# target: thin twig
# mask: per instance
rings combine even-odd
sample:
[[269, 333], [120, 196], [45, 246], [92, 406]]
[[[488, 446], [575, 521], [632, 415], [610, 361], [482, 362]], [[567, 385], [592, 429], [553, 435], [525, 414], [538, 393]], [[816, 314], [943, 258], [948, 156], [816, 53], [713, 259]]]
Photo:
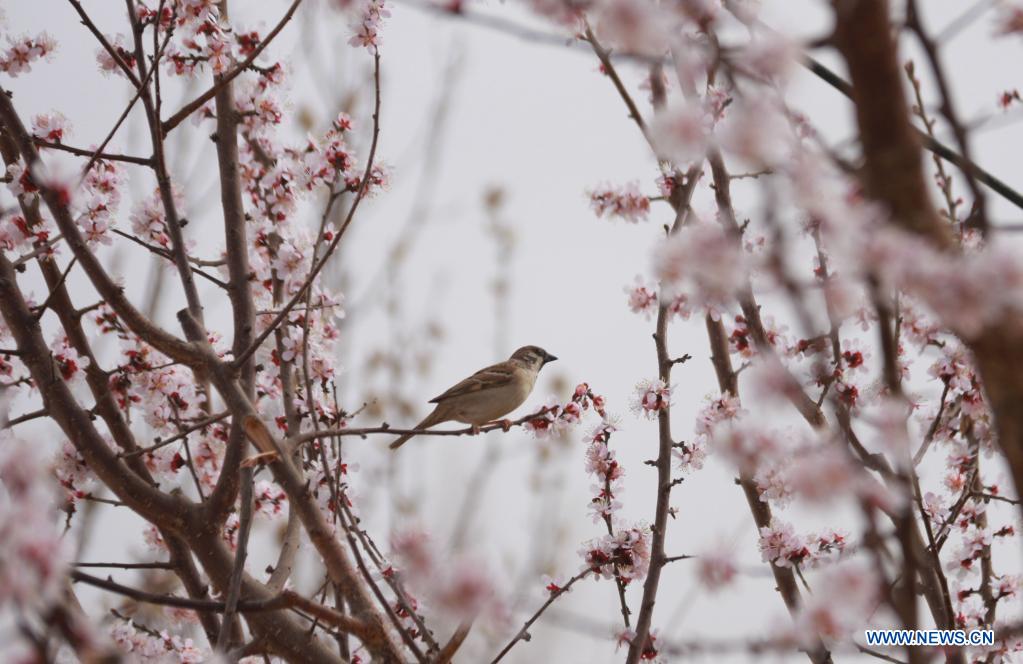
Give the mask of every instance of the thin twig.
[[490, 664], [496, 664], [501, 661], [514, 646], [520, 641], [526, 641], [530, 640], [529, 629], [557, 599], [569, 591], [573, 585], [595, 570], [592, 568], [587, 568], [572, 578], [563, 586], [552, 592], [548, 598], [530, 618], [526, 620], [523, 626], [495, 657]]
[[[144, 603], [188, 609], [204, 612], [223, 613], [226, 608], [225, 602], [211, 600], [200, 600], [175, 596], [152, 593], [117, 583], [109, 579], [103, 579], [75, 570], [70, 570], [69, 575], [73, 581], [83, 583], [115, 593]], [[236, 609], [240, 612], [261, 612], [277, 610], [288, 606], [284, 593], [261, 600], [247, 601], [240, 601]]]
[[74, 147], [60, 143], [56, 143], [37, 138], [35, 140], [37, 146], [67, 152], [74, 155], [93, 158], [97, 160], [113, 161], [117, 161], [136, 164], [146, 166], [152, 166], [152, 158], [102, 152], [95, 150], [90, 150]]
[[119, 456], [122, 458], [128, 458], [150, 453], [156, 450], [181, 440], [196, 431], [218, 422], [230, 416], [230, 411], [225, 410], [193, 424], [176, 435], [165, 440], [161, 440], [152, 446], [144, 448], [140, 448], [127, 452], [122, 452]]
[[43, 417], [49, 417], [49, 409], [43, 408], [38, 410], [27, 413], [8, 420], [3, 424], [3, 428], [9, 428], [19, 424]]
[[407, 429], [393, 428], [386, 424], [376, 427], [331, 429], [306, 432], [293, 437], [289, 441], [293, 449], [317, 439], [347, 436], [356, 436], [365, 437], [372, 434], [403, 435], [408, 434], [432, 436], [453, 436], [474, 435], [523, 425], [544, 415], [551, 409], [544, 407], [535, 412], [510, 422], [497, 422], [476, 428], [472, 427], [449, 430], [423, 429]]
[[56, 284], [51, 288], [49, 293], [43, 303], [38, 306], [35, 310], [35, 315], [37, 320], [41, 319], [57, 294], [62, 291], [62, 288], [70, 272], [73, 268], [77, 260], [73, 255], [64, 271], [61, 274]]
[[76, 568], [114, 568], [130, 570], [131, 569], [161, 569], [170, 570], [175, 568], [171, 563], [167, 562], [130, 563], [106, 562], [75, 562], [71, 565]]
[[231, 626], [234, 620], [238, 607], [247, 553], [248, 542], [251, 528], [253, 507], [253, 468], [249, 466], [243, 466], [240, 471], [240, 515], [234, 566], [231, 575], [225, 605], [224, 619], [216, 646], [217, 652], [226, 652], [230, 644]]

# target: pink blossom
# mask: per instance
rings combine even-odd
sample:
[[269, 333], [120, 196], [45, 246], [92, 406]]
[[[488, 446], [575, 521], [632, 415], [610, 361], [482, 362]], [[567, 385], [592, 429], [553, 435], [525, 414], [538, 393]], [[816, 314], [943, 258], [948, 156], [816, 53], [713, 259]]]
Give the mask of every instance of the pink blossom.
[[789, 476], [783, 463], [777, 464], [765, 464], [756, 471], [754, 479], [761, 501], [770, 503], [776, 507], [785, 507], [792, 501], [794, 490], [789, 480]]
[[[117, 34], [114, 38], [107, 37], [107, 41], [122, 63], [130, 69], [135, 68], [135, 59], [134, 52], [126, 46], [126, 40], [125, 36], [121, 34]], [[106, 75], [113, 73], [125, 75], [117, 59], [105, 48], [101, 46], [96, 49], [96, 59], [102, 73]]]
[[21, 36], [17, 38], [7, 37], [9, 48], [0, 55], [0, 71], [5, 72], [13, 78], [31, 71], [31, 64], [39, 59], [48, 58], [56, 48], [56, 42], [47, 32], [42, 32], [34, 37]]
[[66, 582], [66, 573], [71, 555], [70, 542], [61, 537], [54, 516], [54, 486], [48, 479], [48, 468], [38, 452], [40, 446], [27, 444], [16, 439], [8, 429], [0, 432], [0, 483], [5, 488], [4, 495], [0, 495], [0, 607], [12, 602], [25, 610], [45, 610], [60, 601]]
[[[932, 310], [942, 322], [964, 337], [970, 338], [1004, 315], [1023, 311], [1018, 288], [1023, 285], [1023, 269], [1012, 252], [1002, 244], [976, 247], [960, 254], [939, 251], [920, 238], [891, 228], [886, 228], [867, 234], [857, 250], [864, 255], [866, 264], [882, 273], [893, 284], [904, 289]], [[989, 288], [992, 283], [1000, 283], [1000, 288]]]
[[704, 307], [721, 309], [731, 302], [735, 293], [745, 284], [746, 270], [737, 239], [727, 236], [719, 226], [706, 223], [695, 223], [684, 228], [663, 244], [654, 256], [654, 267], [657, 278], [666, 289], [675, 293], [686, 292]]
[[31, 169], [31, 179], [42, 189], [55, 194], [61, 205], [72, 207], [75, 202], [75, 195], [79, 182], [78, 173], [65, 161], [52, 157], [47, 150], [47, 154], [41, 154], [39, 160], [34, 163]]
[[819, 586], [797, 613], [794, 627], [798, 641], [808, 647], [822, 637], [829, 639], [846, 639], [854, 631], [860, 629], [876, 609], [879, 601], [878, 596], [880, 585], [875, 571], [865, 565], [849, 562], [836, 567], [822, 576]]
[[583, 17], [583, 11], [588, 3], [565, 2], [565, 0], [529, 0], [529, 5], [534, 12], [564, 27], [576, 28]]
[[97, 197], [93, 197], [85, 204], [83, 213], [75, 220], [89, 244], [101, 244], [110, 245], [113, 241], [112, 234], [108, 232], [112, 223], [112, 210], [104, 199]]
[[768, 562], [780, 567], [788, 567], [799, 564], [811, 556], [811, 552], [803, 538], [795, 534], [792, 525], [776, 520], [770, 526], [761, 528], [759, 541], [758, 545], [764, 562]]
[[6, 251], [20, 250], [26, 245], [39, 238], [28, 225], [26, 219], [20, 215], [0, 215], [0, 248]]
[[86, 175], [83, 183], [86, 190], [95, 197], [105, 200], [106, 207], [112, 211], [118, 207], [121, 199], [121, 190], [126, 181], [126, 175], [124, 169], [115, 162], [98, 160]]
[[683, 167], [703, 157], [711, 142], [712, 119], [703, 107], [695, 104], [680, 104], [671, 106], [656, 114], [650, 125], [649, 134], [660, 156], [675, 163], [678, 167]]
[[280, 487], [266, 480], [259, 480], [254, 487], [254, 506], [256, 511], [266, 516], [274, 517], [282, 514], [284, 505], [287, 500], [286, 494]]
[[659, 412], [669, 409], [671, 402], [671, 388], [660, 379], [654, 380], [643, 379], [635, 386], [630, 405], [631, 410], [637, 414], [641, 414], [648, 419], [655, 419]]
[[827, 505], [843, 497], [856, 493], [862, 478], [850, 459], [848, 453], [836, 444], [827, 444], [817, 449], [799, 453], [786, 467], [787, 480], [794, 494], [811, 503]]
[[58, 482], [65, 492], [66, 503], [73, 508], [76, 504], [90, 492], [94, 483], [95, 477], [86, 464], [84, 459], [70, 442], [66, 441], [63, 445], [54, 468], [54, 474]]
[[683, 320], [688, 320], [693, 313], [693, 309], [690, 305], [690, 299], [684, 294], [676, 294], [667, 305], [667, 312], [674, 318], [679, 318]]
[[158, 191], [154, 191], [152, 195], [138, 202], [130, 214], [133, 233], [148, 242], [167, 248], [171, 243], [166, 224], [163, 205]]
[[8, 180], [7, 187], [11, 194], [17, 197], [34, 197], [38, 190], [38, 186], [31, 173], [20, 161], [7, 165], [6, 173]]
[[592, 190], [589, 194], [591, 204], [598, 217], [608, 216], [619, 217], [629, 222], [635, 223], [648, 217], [650, 205], [649, 198], [641, 193], [637, 182], [630, 182], [619, 187], [606, 186]]
[[998, 34], [1002, 35], [1023, 33], [1023, 6], [1017, 2], [1011, 2], [1005, 4], [1002, 8], [998, 26]]
[[486, 609], [497, 609], [493, 578], [487, 570], [475, 560], [461, 558], [451, 561], [439, 559], [432, 547], [428, 536], [420, 530], [411, 529], [393, 534], [391, 543], [394, 554], [402, 563], [404, 571], [408, 572], [408, 581], [419, 588], [442, 611], [459, 620], [472, 619]]
[[732, 551], [719, 547], [714, 550], [700, 555], [697, 561], [697, 576], [703, 586], [712, 591], [717, 591], [731, 584], [739, 571]]
[[948, 571], [956, 573], [961, 579], [976, 567], [979, 568], [978, 559], [983, 556], [984, 552], [991, 544], [991, 534], [979, 528], [974, 528], [963, 534], [960, 546], [953, 555], [951, 560], [946, 565]]
[[671, 17], [664, 6], [644, 0], [606, 0], [598, 4], [598, 16], [596, 22], [596, 31], [599, 38], [612, 44], [619, 50], [653, 56], [661, 55], [667, 47], [672, 22]]
[[963, 531], [967, 530], [971, 526], [977, 526], [979, 518], [985, 515], [987, 511], [987, 505], [981, 502], [974, 501], [970, 501], [963, 505], [955, 524]]
[[605, 415], [600, 423], [595, 426], [583, 439], [588, 442], [598, 442], [605, 443], [609, 440], [611, 435], [618, 430], [617, 422], [617, 418]]
[[[526, 422], [523, 426], [525, 430], [533, 435], [538, 439], [542, 439], [561, 434], [564, 430], [563, 426], [563, 421], [560, 419], [561, 407], [557, 399], [552, 396], [545, 403], [543, 407], [544, 412]], [[536, 412], [542, 409], [536, 408]]]
[[722, 148], [756, 166], [772, 167], [785, 162], [794, 148], [796, 140], [788, 120], [779, 103], [764, 96], [758, 96], [753, 98], [744, 97], [731, 108], [720, 129], [720, 137]]
[[593, 568], [602, 577], [608, 579], [613, 578], [616, 572], [626, 583], [644, 578], [649, 568], [650, 558], [649, 529], [642, 527], [631, 527], [629, 528], [620, 528], [612, 535], [605, 535], [598, 539], [589, 541], [580, 552], [588, 568]]
[[1011, 575], [1007, 574], [1000, 577], [994, 590], [994, 594], [997, 599], [1011, 599], [1016, 597], [1021, 587], [1021, 577], [1018, 575]]
[[164, 662], [173, 662], [187, 664], [209, 661], [212, 655], [209, 651], [199, 649], [191, 639], [172, 634], [166, 630], [155, 633], [149, 629], [136, 629], [134, 622], [118, 622], [110, 629], [110, 638], [121, 651], [133, 655], [133, 659], [141, 661]]
[[565, 592], [571, 592], [570, 588], [566, 589], [567, 582], [560, 576], [552, 576], [544, 574], [541, 580], [544, 586], [544, 588], [551, 596]]
[[739, 58], [742, 65], [763, 79], [774, 82], [785, 82], [792, 70], [797, 66], [800, 55], [798, 47], [780, 33], [764, 31], [756, 34], [754, 39], [744, 48]]
[[430, 538], [424, 531], [416, 529], [406, 529], [393, 534], [391, 540], [391, 547], [394, 554], [411, 573], [419, 576], [430, 573], [434, 565], [434, 555], [430, 547]]
[[746, 411], [742, 408], [738, 397], [729, 394], [713, 398], [709, 398], [697, 417], [695, 430], [698, 435], [712, 435], [717, 425], [722, 422], [734, 421], [741, 417]]
[[222, 74], [228, 71], [231, 66], [233, 60], [230, 43], [219, 30], [207, 32], [207, 51], [208, 63], [215, 74]]
[[580, 423], [584, 412], [592, 407], [605, 421], [590, 437], [596, 439], [602, 431], [601, 439], [606, 442], [615, 429], [614, 422], [608, 420], [604, 407], [604, 398], [594, 393], [587, 383], [581, 383], [576, 388], [570, 400], [562, 406], [555, 397], [550, 397], [542, 408], [535, 408], [533, 412], [543, 412], [525, 423], [523, 428], [539, 439], [562, 434], [569, 428]]
[[[718, 426], [718, 422], [730, 422], [733, 418], [712, 407], [704, 416], [712, 419], [723, 416], [723, 418], [703, 425], [713, 432], [713, 445], [717, 449], [742, 472], [753, 473], [764, 463], [777, 459], [788, 447], [785, 442], [785, 435], [760, 425], [739, 423], [734, 426]], [[788, 434], [790, 438], [794, 435]]]
[[70, 133], [70, 124], [67, 119], [62, 113], [54, 111], [48, 114], [40, 114], [33, 117], [32, 124], [32, 134], [37, 138], [53, 143], [61, 143], [64, 138]]
[[385, 18], [390, 17], [390, 12], [385, 6], [385, 0], [361, 0], [352, 4], [358, 6], [354, 14], [351, 24], [353, 35], [348, 41], [349, 45], [366, 48], [372, 53], [376, 53], [380, 42], [379, 30]]
[[588, 473], [596, 475], [599, 479], [613, 482], [619, 479], [625, 473], [615, 459], [615, 453], [610, 450], [605, 442], [595, 441], [588, 446], [586, 454], [586, 469]]
[[944, 522], [947, 514], [947, 510], [942, 497], [937, 495], [932, 492], [928, 491], [923, 496], [924, 511], [928, 516], [932, 523], [936, 525]]
[[478, 615], [487, 605], [493, 599], [495, 590], [491, 577], [483, 568], [463, 562], [450, 580], [442, 586], [434, 598], [438, 608], [452, 616], [463, 620], [472, 618]]
[[1016, 102], [1021, 102], [1023, 99], [1017, 89], [1010, 90], [1005, 90], [999, 94], [997, 104], [1001, 110], [1006, 111]]
[[680, 4], [679, 9], [684, 15], [698, 27], [704, 30], [709, 29], [712, 23], [716, 21], [722, 10], [721, 3], [716, 0], [686, 0]]
[[684, 472], [690, 472], [702, 469], [707, 456], [706, 442], [702, 439], [697, 439], [696, 441], [685, 443], [681, 443], [671, 452], [676, 461], [678, 469]]
[[626, 287], [625, 291], [628, 295], [628, 306], [633, 313], [642, 313], [647, 320], [650, 320], [656, 312], [657, 308], [657, 294], [653, 287], [648, 287], [643, 283], [641, 278], [637, 276], [635, 285], [631, 287]]
[[977, 378], [974, 373], [973, 363], [968, 350], [959, 343], [945, 344], [941, 349], [941, 355], [930, 367], [928, 372], [931, 376], [939, 379], [948, 385], [950, 389], [963, 392], [972, 391], [977, 383]]
[[82, 376], [82, 370], [89, 365], [89, 358], [80, 356], [76, 350], [71, 346], [67, 336], [59, 336], [51, 345], [52, 357], [58, 368], [61, 376], [66, 381], [72, 381]]
[[847, 535], [843, 532], [832, 529], [827, 529], [815, 535], [811, 535], [808, 539], [813, 551], [813, 558], [810, 566], [820, 566], [826, 562], [835, 562], [839, 560], [844, 552], [847, 544]]
[[622, 503], [606, 490], [593, 485], [590, 489], [595, 491], [597, 495], [592, 499], [588, 506], [588, 510], [592, 521], [594, 523], [613, 519], [615, 514], [623, 507]]
[[704, 106], [710, 114], [715, 124], [724, 118], [726, 109], [730, 104], [732, 99], [726, 90], [716, 86], [709, 86], [704, 101]]

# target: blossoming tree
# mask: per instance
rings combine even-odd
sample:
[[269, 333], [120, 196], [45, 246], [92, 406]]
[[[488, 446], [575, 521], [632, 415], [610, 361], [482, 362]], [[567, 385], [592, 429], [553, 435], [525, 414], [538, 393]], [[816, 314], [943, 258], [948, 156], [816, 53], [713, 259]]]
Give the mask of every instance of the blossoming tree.
[[[25, 661], [228, 660], [448, 662], [462, 656], [494, 662], [528, 654], [530, 631], [575, 584], [604, 583], [621, 622], [614, 627], [620, 660], [670, 660], [702, 646], [662, 639], [665, 568], [689, 560], [707, 593], [721, 592], [745, 572], [727, 548], [696, 540], [684, 556], [665, 549], [672, 516], [697, 500], [682, 482], [713, 456], [728, 464], [747, 505], [763, 562], [790, 620], [768, 638], [739, 634], [729, 647], [827, 662], [851, 653], [894, 661], [1009, 661], [1020, 648], [1016, 527], [1023, 468], [1023, 268], [989, 212], [993, 197], [1023, 209], [1023, 197], [974, 160], [969, 125], [961, 118], [939, 49], [912, 0], [895, 14], [886, 0], [833, 0], [834, 31], [811, 44], [794, 43], [757, 18], [755, 3], [736, 0], [532, 0], [527, 7], [542, 30], [476, 12], [470, 2], [425, 7], [450, 18], [586, 50], [613, 88], [661, 171], [655, 181], [602, 185], [589, 192], [595, 215], [639, 225], [656, 219], [664, 229], [623, 305], [654, 324], [649, 376], [637, 384], [632, 411], [657, 423], [657, 440], [645, 441], [653, 499], [641, 522], [623, 519], [619, 428], [603, 395], [582, 381], [565, 400], [552, 399], [511, 424], [538, 438], [569, 437], [594, 486], [588, 505], [597, 531], [580, 546], [578, 565], [542, 582], [547, 597], [521, 623], [502, 615], [493, 579], [476, 568], [453, 566], [423, 532], [379, 533], [364, 527], [350, 489], [345, 439], [403, 433], [339, 399], [337, 349], [342, 297], [326, 275], [368, 199], [386, 189], [388, 174], [379, 157], [384, 0], [330, 2], [351, 24], [344, 40], [371, 73], [363, 90], [366, 108], [335, 109], [330, 124], [304, 141], [290, 142], [281, 94], [289, 72], [273, 45], [299, 11], [325, 11], [293, 0], [268, 29], [252, 30], [233, 23], [227, 0], [126, 0], [121, 34], [101, 31], [81, 1], [67, 0], [94, 46], [98, 75], [116, 77], [130, 98], [100, 145], [78, 146], [61, 111], [28, 117], [8, 81], [43, 73], [59, 45], [45, 31], [13, 38], [0, 56], [0, 152], [6, 168], [0, 218], [0, 370], [4, 402], [0, 450], [0, 601]], [[139, 517], [160, 560], [82, 563], [63, 534], [84, 503], [123, 506]], [[855, 150], [829, 145], [786, 96], [786, 80], [801, 65], [851, 99], [858, 132]], [[218, 224], [198, 239], [184, 232], [199, 192], [171, 174], [169, 141], [190, 131], [214, 143]], [[150, 304], [130, 299], [108, 246], [118, 242], [155, 257], [184, 299], [175, 330], [160, 324]], [[672, 374], [706, 349], [676, 349], [668, 334], [682, 324], [703, 326], [717, 383], [693, 422], [672, 415], [683, 394]], [[880, 651], [862, 641], [864, 627], [919, 628], [995, 630], [995, 645]], [[85, 586], [164, 610], [171, 629], [152, 629], [140, 615], [99, 616], [77, 593]], [[791, 505], [820, 505], [849, 517], [838, 527], [810, 532], [778, 514]], [[144, 117], [148, 157], [110, 151], [109, 146], [131, 112]], [[265, 571], [251, 565], [254, 524], [277, 518], [281, 531]], [[931, 111], [915, 64], [901, 61], [898, 48], [909, 39], [920, 45], [940, 104]], [[501, 644], [483, 656], [462, 648], [483, 618], [497, 625]], [[130, 586], [89, 568], [163, 571], [160, 581]], [[302, 548], [311, 553], [321, 582], [311, 589], [292, 582]], [[1003, 36], [1023, 32], [1023, 8], [1006, 3], [997, 19]], [[836, 49], [849, 73], [846, 81], [810, 56], [822, 48]], [[195, 93], [179, 106], [166, 102], [168, 81], [187, 82]], [[755, 214], [741, 215], [732, 197], [739, 186], [759, 197]], [[21, 433], [36, 424], [62, 442], [53, 449]], [[705, 215], [692, 203], [699, 192], [711, 195], [715, 209]], [[221, 307], [230, 310], [229, 325], [212, 323]], [[468, 428], [419, 434], [468, 436]]]

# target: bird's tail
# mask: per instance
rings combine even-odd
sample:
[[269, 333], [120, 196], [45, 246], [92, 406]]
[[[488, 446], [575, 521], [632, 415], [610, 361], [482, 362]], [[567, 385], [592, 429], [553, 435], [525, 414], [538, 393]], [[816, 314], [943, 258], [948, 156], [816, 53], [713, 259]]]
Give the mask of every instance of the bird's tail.
[[[442, 422], [446, 421], [447, 418], [440, 414], [440, 408], [439, 406], [413, 428], [418, 429], [424, 429]], [[409, 433], [401, 436], [394, 441], [389, 445], [390, 449], [397, 449], [417, 434]]]

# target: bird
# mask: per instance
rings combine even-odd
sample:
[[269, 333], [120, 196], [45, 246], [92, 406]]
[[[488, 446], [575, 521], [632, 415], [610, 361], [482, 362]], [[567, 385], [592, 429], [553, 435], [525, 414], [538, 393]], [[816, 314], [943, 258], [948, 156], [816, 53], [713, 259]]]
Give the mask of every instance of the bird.
[[[517, 349], [507, 360], [480, 370], [429, 401], [437, 405], [414, 429], [425, 429], [444, 422], [455, 421], [471, 425], [476, 432], [482, 425], [502, 417], [519, 407], [531, 393], [538, 374], [543, 365], [559, 359], [538, 346], [528, 345]], [[414, 432], [400, 436], [390, 444], [390, 449], [396, 449], [413, 437]]]

